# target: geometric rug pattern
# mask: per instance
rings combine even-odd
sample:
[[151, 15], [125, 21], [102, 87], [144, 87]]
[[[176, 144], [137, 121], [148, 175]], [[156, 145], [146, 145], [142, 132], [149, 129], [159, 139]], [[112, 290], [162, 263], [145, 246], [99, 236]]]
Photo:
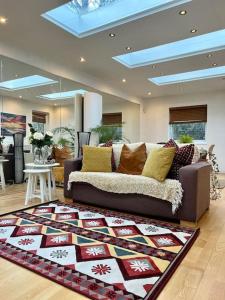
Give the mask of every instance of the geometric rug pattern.
[[41, 275], [92, 299], [107, 299], [124, 300], [155, 299], [197, 237], [199, 231], [191, 228], [186, 228], [160, 221], [75, 203], [70, 205], [57, 201], [45, 204], [26, 210], [13, 213], [0, 218], [0, 256]]

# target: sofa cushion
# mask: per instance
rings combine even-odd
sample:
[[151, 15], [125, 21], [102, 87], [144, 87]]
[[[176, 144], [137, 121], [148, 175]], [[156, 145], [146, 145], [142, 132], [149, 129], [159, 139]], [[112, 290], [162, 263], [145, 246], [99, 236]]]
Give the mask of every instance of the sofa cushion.
[[176, 149], [176, 151], [172, 166], [168, 175], [168, 178], [175, 179], [179, 180], [179, 172], [180, 168], [181, 168], [192, 163], [193, 158], [194, 154], [194, 150], [195, 148], [194, 144], [190, 144], [183, 147], [179, 147], [174, 140], [170, 139], [164, 146], [166, 148], [175, 147]]
[[[119, 166], [121, 152], [124, 144], [122, 143], [118, 144], [118, 143], [114, 144], [113, 145], [113, 150], [115, 162], [116, 168]], [[154, 149], [158, 149], [164, 146], [162, 144], [150, 143], [145, 143], [146, 147], [147, 155]], [[194, 145], [194, 153], [192, 161], [192, 163], [196, 163], [200, 159], [200, 155], [198, 146]], [[133, 150], [135, 149], [142, 144], [144, 143], [142, 142], [138, 142], [140, 143], [135, 143], [127, 144], [130, 149]], [[179, 147], [187, 146], [187, 144], [178, 144]]]
[[165, 148], [155, 149], [149, 154], [143, 170], [142, 175], [148, 177], [153, 178], [161, 182], [163, 182], [168, 174], [169, 171], [171, 167], [175, 154], [176, 149], [175, 147], [171, 147], [169, 148]]
[[112, 148], [108, 147], [99, 147], [83, 146], [83, 162], [81, 172], [112, 172], [111, 155], [112, 157]]
[[[124, 144], [118, 143], [114, 144], [113, 145], [113, 150], [115, 162], [117, 169], [118, 167], [120, 162], [120, 158], [122, 150]], [[147, 156], [153, 149], [157, 149], [162, 147], [162, 145], [160, 145], [152, 143], [145, 143], [146, 147]], [[135, 143], [127, 144], [130, 150], [134, 150], [143, 144], [143, 142], [138, 142], [140, 143]]]
[[[111, 162], [112, 166], [112, 171], [116, 171], [116, 167], [114, 155], [113, 148], [112, 150]], [[113, 141], [111, 140], [107, 141], [106, 143], [102, 144], [101, 143], [101, 147], [111, 147], [111, 149], [113, 145]]]
[[146, 148], [145, 144], [142, 144], [133, 151], [126, 145], [123, 145], [121, 154], [120, 158], [120, 162], [118, 168], [117, 167], [117, 172], [127, 174], [136, 175], [140, 175], [142, 172], [145, 163], [147, 158]]

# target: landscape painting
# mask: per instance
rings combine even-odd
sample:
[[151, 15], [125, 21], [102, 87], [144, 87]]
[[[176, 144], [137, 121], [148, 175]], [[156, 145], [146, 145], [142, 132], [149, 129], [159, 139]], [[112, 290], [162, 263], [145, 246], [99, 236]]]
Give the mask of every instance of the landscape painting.
[[26, 133], [26, 116], [18, 115], [7, 113], [1, 112], [1, 135], [6, 136], [11, 136], [15, 133], [23, 133], [25, 137]]

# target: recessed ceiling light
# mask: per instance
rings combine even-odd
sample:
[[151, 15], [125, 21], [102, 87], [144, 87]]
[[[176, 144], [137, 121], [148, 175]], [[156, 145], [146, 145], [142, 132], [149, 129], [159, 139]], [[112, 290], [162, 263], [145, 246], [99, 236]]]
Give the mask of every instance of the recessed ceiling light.
[[124, 77], [122, 80], [123, 83], [126, 83], [126, 79]]
[[117, 35], [115, 33], [111, 33], [110, 32], [109, 37], [115, 37]]
[[182, 15], [182, 16], [187, 14], [187, 11], [186, 10], [183, 10], [179, 11], [179, 14]]
[[7, 22], [7, 18], [3, 17], [0, 17], [0, 23], [2, 24], [6, 24]]
[[197, 31], [198, 30], [194, 28], [189, 31], [192, 33], [196, 33]]
[[132, 47], [128, 46], [125, 48], [127, 51], [131, 51], [132, 49]]
[[213, 63], [212, 66], [215, 67], [219, 64], [216, 63]]
[[80, 62], [82, 63], [86, 62], [86, 59], [84, 57], [80, 57]]
[[151, 96], [153, 94], [150, 92], [148, 92], [148, 95]]

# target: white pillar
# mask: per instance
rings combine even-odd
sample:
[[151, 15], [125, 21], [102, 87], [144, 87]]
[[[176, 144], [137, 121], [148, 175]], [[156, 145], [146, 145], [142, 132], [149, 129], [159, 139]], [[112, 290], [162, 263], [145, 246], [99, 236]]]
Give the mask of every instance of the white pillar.
[[[90, 92], [86, 92], [84, 95], [84, 113], [83, 117], [84, 131], [90, 131], [92, 127], [93, 128], [101, 124], [102, 116], [102, 96], [96, 93]], [[94, 134], [91, 135], [90, 145], [97, 145], [98, 143], [98, 138], [99, 137]]]

